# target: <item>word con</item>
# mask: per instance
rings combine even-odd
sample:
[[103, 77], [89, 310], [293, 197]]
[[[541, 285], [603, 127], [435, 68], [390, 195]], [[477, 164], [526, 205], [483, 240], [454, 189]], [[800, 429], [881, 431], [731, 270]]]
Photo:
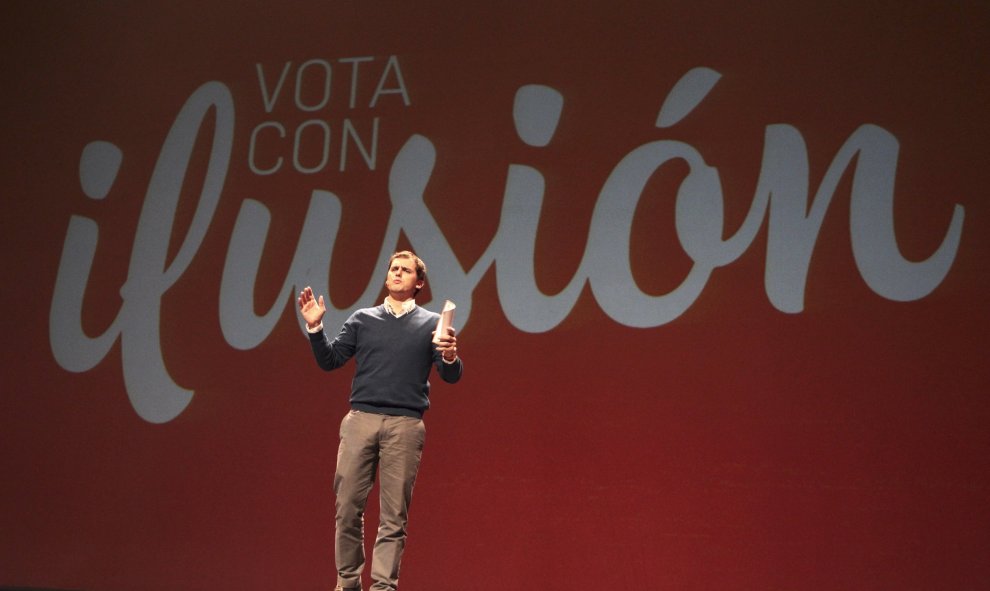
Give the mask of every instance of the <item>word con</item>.
[[[374, 117], [362, 140], [354, 121], [348, 116], [333, 124], [325, 118], [310, 118], [295, 126], [291, 133], [282, 121], [267, 120], [255, 126], [250, 135], [247, 165], [252, 173], [262, 176], [271, 175], [283, 170], [288, 155], [293, 170], [306, 175], [324, 171], [329, 165], [333, 149], [337, 151], [337, 171], [347, 171], [349, 147], [354, 146], [369, 170], [376, 170], [380, 117]], [[334, 68], [330, 61], [322, 59], [311, 59], [296, 67], [291, 103], [299, 112], [314, 113], [328, 110], [335, 103], [332, 99], [335, 85]], [[407, 108], [411, 103], [398, 58], [394, 55], [388, 57], [380, 71], [375, 89], [364, 107], [374, 110], [382, 96], [398, 95]], [[293, 66], [292, 62], [285, 62], [276, 80], [269, 83], [262, 64], [256, 64], [256, 68], [262, 101], [266, 113], [271, 114], [279, 104], [285, 104], [283, 97]], [[349, 73], [347, 108], [353, 111], [358, 105], [362, 66], [373, 68], [379, 65], [374, 57], [353, 57], [337, 59]], [[335, 137], [338, 147], [330, 145]]]

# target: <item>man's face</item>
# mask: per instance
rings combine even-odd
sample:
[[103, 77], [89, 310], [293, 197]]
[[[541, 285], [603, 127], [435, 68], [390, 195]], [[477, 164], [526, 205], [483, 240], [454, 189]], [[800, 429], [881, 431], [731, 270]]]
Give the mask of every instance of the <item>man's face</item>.
[[386, 287], [392, 297], [400, 301], [413, 297], [416, 291], [424, 286], [424, 282], [418, 278], [415, 267], [415, 263], [413, 259], [396, 257], [392, 261], [388, 273], [386, 281]]

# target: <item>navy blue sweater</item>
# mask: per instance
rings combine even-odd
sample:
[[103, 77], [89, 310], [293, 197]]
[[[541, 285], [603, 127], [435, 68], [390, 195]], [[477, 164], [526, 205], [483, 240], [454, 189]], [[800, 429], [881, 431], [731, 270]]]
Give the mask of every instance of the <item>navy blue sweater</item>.
[[462, 375], [463, 365], [459, 358], [452, 364], [444, 363], [441, 354], [432, 342], [432, 334], [440, 315], [417, 306], [411, 311], [398, 318], [387, 312], [383, 304], [376, 307], [356, 310], [343, 325], [337, 336], [331, 342], [324, 331], [308, 334], [318, 366], [327, 371], [343, 366], [351, 357], [355, 357], [356, 367], [350, 398], [351, 408], [384, 414], [419, 417], [429, 408], [429, 374], [432, 366], [436, 367], [441, 379], [449, 383], [456, 383]]

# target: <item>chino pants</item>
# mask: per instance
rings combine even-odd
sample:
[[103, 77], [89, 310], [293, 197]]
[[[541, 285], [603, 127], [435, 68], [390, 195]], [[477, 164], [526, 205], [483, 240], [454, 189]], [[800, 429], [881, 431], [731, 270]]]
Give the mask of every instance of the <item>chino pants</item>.
[[335, 557], [338, 574], [337, 585], [345, 589], [361, 589], [361, 574], [365, 565], [364, 536], [364, 513], [367, 500], [378, 472], [380, 492], [380, 522], [373, 552], [371, 574], [374, 583], [372, 589], [378, 591], [394, 590], [397, 586], [401, 559], [405, 544], [408, 511], [425, 440], [425, 427], [421, 419], [377, 414], [352, 410], [342, 420], [334, 484], [336, 515]]

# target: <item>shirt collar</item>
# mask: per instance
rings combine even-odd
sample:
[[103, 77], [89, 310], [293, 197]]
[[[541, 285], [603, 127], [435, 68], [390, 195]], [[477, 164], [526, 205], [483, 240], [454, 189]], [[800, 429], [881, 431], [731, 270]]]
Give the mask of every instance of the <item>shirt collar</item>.
[[386, 312], [398, 318], [412, 311], [416, 306], [415, 300], [410, 298], [401, 303], [401, 310], [397, 312], [393, 310], [390, 299], [386, 296], [384, 303], [384, 305]]

